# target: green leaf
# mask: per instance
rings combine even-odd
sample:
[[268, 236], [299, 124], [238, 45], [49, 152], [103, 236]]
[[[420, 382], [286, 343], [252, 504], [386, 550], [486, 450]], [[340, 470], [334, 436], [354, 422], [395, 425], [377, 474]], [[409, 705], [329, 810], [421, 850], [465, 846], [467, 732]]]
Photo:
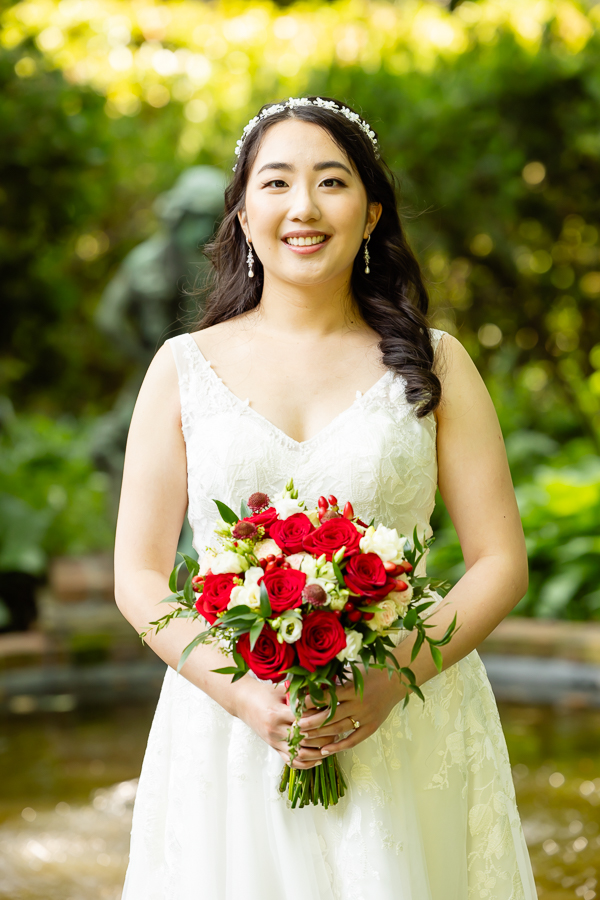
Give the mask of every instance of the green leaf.
[[213, 500], [217, 506], [217, 507], [222, 519], [227, 523], [232, 525], [236, 524], [239, 520], [239, 518], [232, 509], [222, 502], [217, 500]]
[[167, 597], [162, 600], [158, 602], [162, 603], [181, 603], [183, 598], [181, 594], [179, 592], [172, 594], [168, 597]]
[[246, 518], [251, 517], [252, 513], [247, 504], [245, 500], [241, 500], [241, 507], [240, 511], [241, 515], [241, 518]]
[[265, 624], [265, 619], [257, 619], [250, 629], [250, 647], [251, 651], [254, 650], [254, 647], [262, 631]]
[[211, 672], [222, 674], [235, 674], [240, 670], [236, 667], [231, 666], [225, 667], [213, 670]]
[[183, 591], [183, 594], [186, 602], [192, 606], [195, 602], [195, 596], [192, 585], [192, 575], [190, 574], [186, 580]]
[[417, 638], [413, 646], [411, 654], [411, 664], [415, 660], [420, 650], [425, 639], [425, 631], [420, 630], [418, 634]]
[[346, 588], [346, 584], [341, 570], [338, 564], [335, 560], [332, 560], [332, 565], [334, 573], [337, 579], [339, 584], [342, 588]]
[[260, 612], [263, 617], [267, 618], [272, 614], [272, 609], [267, 590], [263, 580], [260, 585]]
[[184, 563], [183, 561], [176, 565], [173, 569], [169, 578], [169, 588], [173, 594], [177, 592], [177, 587], [178, 575], [180, 570]]
[[187, 568], [190, 575], [195, 576], [199, 573], [199, 565], [198, 561], [184, 554], [181, 554], [184, 562]]
[[408, 611], [403, 620], [403, 627], [408, 630], [413, 630], [415, 626], [418, 616], [416, 609], [414, 607]]
[[430, 651], [438, 672], [442, 671], [443, 662], [443, 658], [440, 650], [436, 647], [430, 644]]
[[360, 670], [355, 663], [351, 663], [351, 668], [353, 676], [355, 690], [359, 695], [359, 696], [362, 701], [364, 689], [364, 679], [362, 674]]
[[179, 673], [184, 665], [193, 649], [201, 643], [204, 643], [201, 639], [203, 635], [197, 635], [184, 649], [180, 657], [177, 668], [177, 672]]

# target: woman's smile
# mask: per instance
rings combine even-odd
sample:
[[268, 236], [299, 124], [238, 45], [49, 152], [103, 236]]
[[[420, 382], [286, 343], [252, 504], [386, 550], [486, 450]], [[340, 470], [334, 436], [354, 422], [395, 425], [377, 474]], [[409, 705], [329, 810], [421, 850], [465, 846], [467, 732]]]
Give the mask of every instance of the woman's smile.
[[307, 230], [288, 233], [282, 238], [282, 242], [294, 253], [302, 255], [313, 254], [322, 249], [324, 245], [328, 242], [331, 236], [322, 232], [310, 231]]

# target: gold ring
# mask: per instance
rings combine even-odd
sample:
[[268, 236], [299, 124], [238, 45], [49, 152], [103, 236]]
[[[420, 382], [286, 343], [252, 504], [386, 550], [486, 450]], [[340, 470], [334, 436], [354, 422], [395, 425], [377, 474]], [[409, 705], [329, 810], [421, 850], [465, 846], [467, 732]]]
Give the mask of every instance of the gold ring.
[[360, 726], [360, 721], [354, 719], [353, 717], [349, 716], [349, 718], [353, 726], [354, 730], [358, 729]]

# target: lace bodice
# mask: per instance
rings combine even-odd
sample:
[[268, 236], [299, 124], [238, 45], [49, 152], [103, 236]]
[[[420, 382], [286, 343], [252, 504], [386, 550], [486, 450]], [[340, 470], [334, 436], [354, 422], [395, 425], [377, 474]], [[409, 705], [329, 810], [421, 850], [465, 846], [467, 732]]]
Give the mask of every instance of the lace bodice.
[[[434, 506], [437, 481], [436, 424], [433, 413], [419, 420], [405, 396], [405, 380], [389, 369], [364, 395], [357, 391], [354, 403], [308, 441], [296, 442], [229, 390], [217, 376], [191, 336], [185, 333], [168, 341], [174, 355], [179, 377], [183, 434], [186, 442], [189, 504], [188, 516], [193, 532], [195, 549], [200, 552], [208, 543], [217, 517], [213, 497], [238, 510], [240, 501], [259, 489], [271, 495], [282, 489], [291, 475], [301, 496], [315, 505], [319, 495], [332, 493], [344, 500], [350, 499], [357, 513], [367, 521], [373, 519], [410, 536], [417, 525], [420, 534], [431, 534], [429, 522]], [[432, 328], [431, 333], [434, 350], [444, 332]]]

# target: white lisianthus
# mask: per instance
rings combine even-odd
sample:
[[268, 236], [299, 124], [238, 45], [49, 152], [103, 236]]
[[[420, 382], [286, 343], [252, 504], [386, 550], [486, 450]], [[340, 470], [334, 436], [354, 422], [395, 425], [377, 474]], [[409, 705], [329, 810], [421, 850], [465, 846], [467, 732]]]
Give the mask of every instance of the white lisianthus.
[[397, 611], [397, 615], [402, 617], [406, 614], [412, 595], [412, 587], [410, 586], [406, 591], [400, 592], [393, 591], [384, 598], [386, 600], [391, 600], [395, 605]]
[[391, 626], [398, 617], [398, 613], [396, 605], [394, 601], [388, 597], [379, 603], [370, 606], [370, 611], [374, 614], [372, 618], [364, 623], [373, 631], [382, 631]]
[[283, 520], [294, 514], [301, 512], [304, 512], [303, 506], [303, 502], [289, 497], [286, 497], [274, 500], [272, 505], [276, 509], [278, 517]]
[[333, 610], [340, 610], [344, 608], [348, 600], [349, 596], [349, 592], [343, 589], [338, 591], [336, 595], [330, 597], [330, 608]]
[[236, 606], [245, 605], [254, 610], [260, 608], [260, 586], [256, 583], [252, 582], [248, 584], [233, 586], [227, 608], [231, 609]]
[[283, 552], [273, 539], [268, 538], [261, 541], [257, 542], [254, 548], [254, 553], [258, 559], [265, 559], [268, 555], [281, 556]]
[[373, 526], [369, 526], [360, 541], [360, 548], [363, 553], [375, 553], [381, 558], [383, 562], [391, 562], [398, 564], [402, 562], [404, 558], [403, 550], [406, 540], [405, 536], [399, 536], [396, 529], [391, 529], [379, 524], [376, 530]]
[[338, 584], [337, 577], [335, 574], [332, 563], [326, 560], [322, 565], [318, 566], [318, 577], [322, 578], [329, 582], [333, 582], [334, 584]]
[[216, 555], [210, 567], [213, 574], [222, 574], [229, 573], [240, 574], [249, 568], [249, 563], [244, 557], [234, 551], [222, 551]]
[[251, 585], [257, 584], [264, 574], [262, 567], [256, 566], [252, 566], [248, 568], [244, 575], [244, 585], [248, 587]]
[[363, 638], [361, 633], [353, 630], [346, 630], [346, 647], [338, 653], [336, 658], [343, 663], [344, 661], [352, 662], [360, 660], [359, 653], [362, 647]]
[[280, 624], [278, 630], [281, 636], [286, 643], [294, 643], [300, 638], [302, 631], [302, 615], [300, 609], [293, 609], [282, 612], [280, 616]]
[[199, 572], [200, 575], [204, 576], [208, 573], [209, 569], [212, 571], [212, 566], [216, 557], [216, 553], [212, 550], [207, 550], [201, 559], [199, 563], [200, 567]]

